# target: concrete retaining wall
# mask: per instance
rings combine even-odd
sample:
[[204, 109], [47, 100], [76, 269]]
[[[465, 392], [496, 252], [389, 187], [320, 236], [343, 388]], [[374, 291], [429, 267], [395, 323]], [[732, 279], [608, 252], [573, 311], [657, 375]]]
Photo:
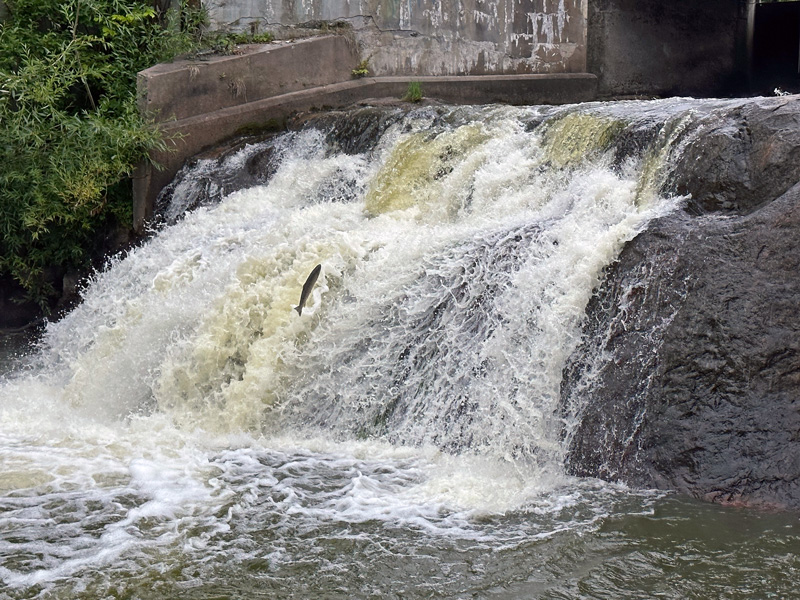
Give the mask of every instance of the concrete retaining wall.
[[151, 216], [155, 200], [160, 190], [170, 182], [187, 158], [236, 135], [257, 129], [280, 128], [293, 113], [314, 109], [343, 107], [370, 98], [402, 98], [412, 80], [419, 82], [425, 97], [456, 104], [476, 103], [553, 104], [589, 101], [596, 97], [596, 77], [583, 73], [466, 76], [382, 77], [353, 78], [351, 72], [357, 65], [359, 56], [350, 38], [335, 35], [308, 39], [289, 44], [253, 46], [240, 55], [213, 58], [207, 61], [186, 60], [157, 66], [139, 73], [138, 92], [141, 111], [156, 121], [168, 140], [169, 151], [153, 153], [152, 158], [161, 168], [142, 165], [134, 177], [134, 227], [140, 233]]
[[769, 94], [777, 87], [796, 93], [800, 91], [800, 66], [798, 60], [800, 53], [800, 1], [784, 1], [758, 5], [756, 9], [753, 39], [753, 90], [759, 93]]
[[586, 19], [588, 0], [204, 0], [203, 4], [208, 9], [212, 28], [245, 31], [271, 31], [278, 35], [293, 35], [287, 27], [318, 21], [345, 21], [351, 25], [364, 57], [368, 57], [373, 75], [441, 75], [584, 72], [586, 64]]
[[139, 73], [137, 82], [139, 107], [141, 113], [160, 122], [186, 118], [244, 104], [261, 99], [347, 80], [360, 60], [355, 43], [344, 36], [326, 36], [285, 43], [241, 46], [237, 54], [226, 56], [218, 56], [205, 60], [176, 61], [157, 65]]

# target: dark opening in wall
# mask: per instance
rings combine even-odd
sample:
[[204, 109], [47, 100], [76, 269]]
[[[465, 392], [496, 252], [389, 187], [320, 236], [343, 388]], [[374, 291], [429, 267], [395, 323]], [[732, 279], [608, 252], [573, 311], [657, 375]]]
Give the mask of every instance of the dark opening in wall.
[[755, 4], [750, 0], [589, 0], [587, 11], [587, 69], [598, 77], [598, 91], [601, 97], [615, 97], [631, 95], [651, 96], [656, 95], [728, 96], [747, 92], [751, 70], [752, 42], [751, 34]]
[[798, 77], [798, 59], [800, 55], [800, 1], [788, 2], [763, 2], [756, 5], [753, 39], [753, 79], [754, 93], [771, 94], [776, 87], [785, 91], [800, 92], [800, 77]]

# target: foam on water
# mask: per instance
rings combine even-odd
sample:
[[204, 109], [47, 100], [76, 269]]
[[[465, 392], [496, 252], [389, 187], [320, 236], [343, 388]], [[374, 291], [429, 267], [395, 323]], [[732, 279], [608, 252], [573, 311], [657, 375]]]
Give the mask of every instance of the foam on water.
[[[494, 108], [475, 110], [454, 109], [446, 119], [434, 111], [419, 110], [391, 127], [371, 151], [352, 156], [330, 150], [323, 132], [310, 129], [283, 139], [280, 164], [268, 183], [230, 194], [218, 205], [198, 208], [95, 277], [78, 309], [49, 328], [34, 366], [0, 381], [0, 451], [4, 467], [0, 479], [0, 576], [11, 589], [46, 589], [72, 578], [107, 582], [112, 573], [159, 569], [163, 561], [194, 565], [259, 560], [274, 568], [309, 557], [297, 542], [315, 534], [358, 540], [367, 533], [342, 533], [343, 529], [379, 526], [378, 531], [408, 531], [478, 544], [544, 538], [562, 530], [589, 528], [615, 503], [620, 488], [566, 478], [561, 469], [561, 427], [557, 414], [561, 369], [578, 342], [582, 314], [603, 269], [649, 220], [674, 208], [678, 200], [658, 198], [652, 180], [642, 184], [642, 157], [613, 168], [600, 143], [585, 161], [554, 161], [552, 146], [578, 134], [573, 126], [550, 130], [528, 125], [553, 110]], [[306, 277], [317, 263], [323, 271], [301, 318], [292, 310]], [[511, 524], [488, 529], [483, 523], [511, 512], [529, 515]]]
[[[308, 538], [330, 528], [328, 535], [347, 537], [346, 529], [383, 523], [371, 537], [390, 540], [396, 530], [472, 543], [505, 543], [553, 534], [562, 529], [589, 529], [609, 508], [598, 503], [596, 513], [562, 517], [596, 490], [573, 485], [563, 478], [544, 485], [541, 478], [512, 464], [447, 454], [433, 448], [402, 447], [378, 441], [337, 443], [325, 438], [253, 438], [244, 434], [220, 436], [181, 431], [160, 414], [114, 424], [78, 421], [45, 430], [40, 422], [23, 436], [19, 430], [2, 438], [5, 473], [2, 478], [0, 555], [5, 557], [0, 575], [10, 589], [48, 589], [84, 578], [103, 589], [116, 577], [139, 571], [158, 571], [160, 564], [236, 564], [265, 557], [275, 569], [307, 558]], [[529, 524], [485, 530], [481, 520], [527, 507], [537, 515]]]

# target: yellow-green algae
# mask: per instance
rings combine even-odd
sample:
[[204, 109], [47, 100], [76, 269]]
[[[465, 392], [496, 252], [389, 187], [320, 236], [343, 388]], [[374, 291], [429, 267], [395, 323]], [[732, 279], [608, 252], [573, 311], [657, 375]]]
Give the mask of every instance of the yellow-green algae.
[[415, 133], [399, 143], [374, 179], [366, 196], [365, 209], [369, 217], [418, 206], [422, 211], [431, 210], [446, 197], [439, 183], [461, 162], [490, 137], [480, 124], [470, 124], [432, 138], [428, 133]]
[[555, 165], [561, 167], [571, 166], [586, 160], [587, 156], [606, 150], [625, 127], [625, 121], [583, 113], [570, 113], [548, 125], [544, 137], [545, 159]]
[[676, 143], [680, 139], [687, 127], [691, 122], [691, 116], [683, 116], [666, 122], [660, 130], [656, 141], [645, 154], [642, 160], [636, 193], [637, 204], [650, 199], [658, 193], [664, 183], [665, 173], [664, 167]]
[[[171, 399], [164, 408], [182, 408], [179, 413], [194, 414], [202, 426], [216, 430], [255, 429], [260, 425], [261, 410], [276, 403], [284, 365], [284, 354], [293, 345], [302, 345], [307, 338], [306, 329], [316, 327], [321, 317], [313, 314], [300, 320], [291, 308], [297, 303], [302, 283], [316, 264], [325, 262], [336, 256], [346, 255], [349, 248], [328, 240], [321, 240], [297, 249], [282, 245], [263, 256], [249, 258], [238, 267], [236, 279], [228, 288], [224, 297], [203, 320], [190, 353], [167, 362], [155, 392], [158, 399]], [[225, 423], [204, 421], [206, 416], [218, 414], [224, 406]], [[329, 273], [325, 278], [326, 282], [332, 280]]]

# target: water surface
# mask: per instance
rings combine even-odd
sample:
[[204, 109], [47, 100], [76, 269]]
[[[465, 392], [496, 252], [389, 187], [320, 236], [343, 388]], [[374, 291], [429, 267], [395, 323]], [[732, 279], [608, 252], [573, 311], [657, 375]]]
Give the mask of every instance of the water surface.
[[[800, 533], [797, 515], [716, 506], [668, 494], [564, 475], [564, 452], [581, 406], [561, 406], [560, 388], [563, 365], [579, 343], [585, 307], [604, 272], [623, 246], [654, 219], [680, 209], [683, 200], [660, 191], [665, 171], [690, 134], [692, 118], [711, 119], [720, 101], [673, 100], [562, 107], [427, 108], [384, 114], [367, 142], [347, 143], [336, 119], [239, 150], [220, 165], [201, 163], [177, 185], [162, 228], [150, 241], [96, 276], [76, 310], [49, 327], [22, 367], [12, 368], [6, 352], [0, 387], [0, 581], [8, 598], [796, 598]], [[265, 160], [264, 180], [229, 193], [222, 179]], [[304, 281], [317, 263], [323, 270], [302, 317], [293, 310]], [[341, 118], [350, 129], [372, 116], [352, 113]], [[591, 402], [591, 379], [574, 403]]]

